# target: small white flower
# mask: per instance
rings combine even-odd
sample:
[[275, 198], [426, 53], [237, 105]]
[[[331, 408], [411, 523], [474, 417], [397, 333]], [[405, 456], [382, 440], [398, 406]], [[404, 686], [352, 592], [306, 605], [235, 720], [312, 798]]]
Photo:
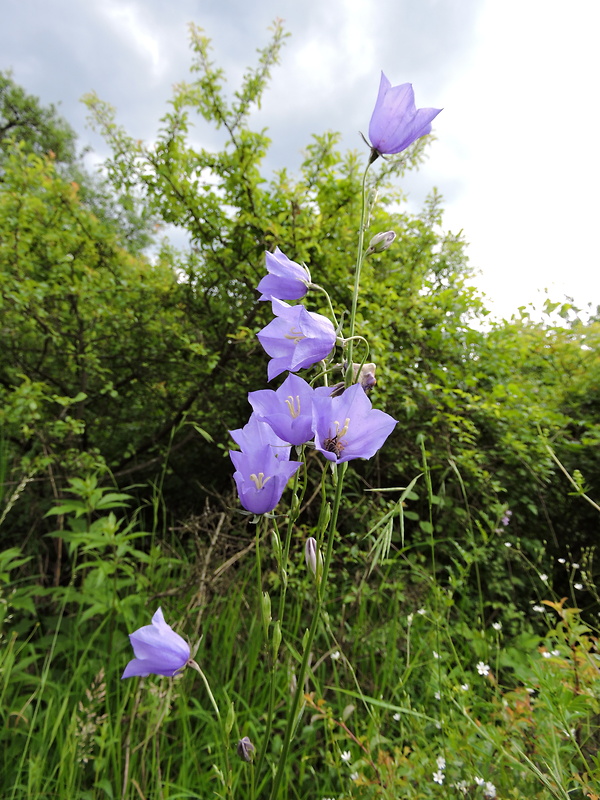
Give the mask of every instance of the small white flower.
[[461, 688], [462, 691], [468, 691], [470, 687], [468, 683], [463, 683], [460, 688]]
[[492, 628], [497, 631], [500, 631], [502, 628], [502, 623], [498, 621], [499, 622], [496, 622], [492, 623]]
[[474, 780], [476, 784], [480, 786], [484, 784], [484, 779], [479, 777], [475, 776]]
[[436, 763], [439, 770], [444, 770], [446, 766], [446, 759], [442, 756], [438, 756], [436, 760]]
[[437, 690], [434, 694], [435, 699], [439, 701], [440, 699], [441, 701], [441, 693], [438, 691]]
[[407, 623], [409, 627], [412, 624], [414, 616], [412, 613], [411, 613], [407, 615]]
[[433, 781], [441, 785], [443, 784], [445, 776], [443, 772], [442, 771], [438, 771], [433, 773]]
[[395, 721], [399, 721], [401, 718], [401, 717], [400, 713], [395, 713], [393, 716], [393, 720]]
[[339, 650], [335, 650], [335, 651], [331, 653], [331, 659], [335, 661], [339, 659], [341, 655]]
[[350, 774], [350, 779], [354, 781], [357, 781], [359, 777], [359, 773], [358, 772], [354, 772]]
[[571, 565], [574, 570], [575, 568], [575, 570], [580, 568], [580, 564], [578, 563], [573, 562]]
[[582, 590], [583, 589], [583, 585], [580, 583], [574, 583], [574, 589], [578, 590]]
[[541, 573], [539, 576], [540, 580], [547, 583], [548, 581], [548, 575], [544, 573]]
[[483, 792], [484, 798], [496, 798], [496, 788], [493, 783], [488, 781], [485, 785]]
[[536, 604], [532, 606], [532, 610], [537, 612], [540, 613], [544, 613], [546, 609], [545, 609], [544, 605]]
[[566, 562], [567, 561], [563, 558], [558, 558], [558, 563], [565, 564]]
[[482, 676], [486, 676], [488, 675], [490, 671], [490, 666], [483, 662], [484, 661], [479, 661], [476, 666], [478, 673]]
[[433, 654], [433, 658], [437, 660], [438, 658], [439, 660], [440, 656], [434, 649]]
[[559, 649], [553, 649], [551, 652], [552, 655], [556, 657], [560, 656], [561, 654]]
[[547, 651], [544, 651], [543, 650], [542, 655], [545, 658], [549, 658], [551, 657], [551, 653]]
[[425, 608], [421, 608], [416, 612], [420, 615], [424, 615], [427, 613]]
[[507, 541], [505, 542], [504, 543], [505, 547], [510, 548], [512, 547], [512, 543], [508, 541]]
[[350, 751], [345, 751], [341, 753], [341, 760], [346, 763], [350, 761], [352, 756]]
[[466, 794], [468, 790], [469, 786], [468, 782], [466, 780], [462, 780], [454, 784], [454, 788], [461, 792], [462, 794]]

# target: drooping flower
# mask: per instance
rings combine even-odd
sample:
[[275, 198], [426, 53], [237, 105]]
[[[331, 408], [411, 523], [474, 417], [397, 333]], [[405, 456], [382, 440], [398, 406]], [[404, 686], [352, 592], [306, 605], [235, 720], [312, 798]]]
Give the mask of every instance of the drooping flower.
[[266, 252], [266, 267], [269, 274], [262, 279], [258, 286], [258, 291], [262, 292], [260, 301], [277, 299], [282, 300], [289, 300], [300, 299], [306, 295], [311, 281], [310, 273], [307, 268], [292, 261], [277, 247], [273, 253]]
[[185, 667], [190, 657], [190, 647], [180, 635], [174, 632], [172, 628], [165, 622], [162, 610], [160, 606], [152, 618], [152, 624], [140, 628], [128, 636], [134, 651], [135, 658], [128, 662], [121, 679], [136, 676], [144, 677], [153, 674], [168, 676], [172, 676], [180, 670]]
[[262, 514], [272, 511], [278, 504], [288, 481], [301, 465], [301, 462], [286, 461], [276, 457], [270, 445], [263, 445], [245, 452], [235, 451], [230, 451], [230, 457], [236, 469], [234, 476], [241, 504], [247, 510], [256, 514]]
[[408, 83], [393, 87], [382, 71], [378, 96], [369, 126], [369, 138], [372, 148], [371, 161], [383, 154], [395, 154], [402, 151], [419, 138], [431, 132], [431, 122], [440, 113], [441, 109], [429, 108], [416, 109], [412, 85]]
[[276, 391], [266, 389], [248, 393], [248, 399], [258, 420], [263, 423], [268, 423], [278, 437], [294, 445], [301, 445], [313, 438], [312, 425], [312, 403], [314, 392], [313, 388], [302, 378], [294, 374], [290, 374]]
[[282, 460], [288, 460], [291, 448], [290, 442], [279, 437], [267, 422], [260, 421], [259, 417], [254, 413], [250, 417], [248, 423], [242, 428], [236, 429], [229, 432], [233, 440], [238, 444], [242, 451], [247, 452], [253, 451], [262, 446], [270, 446], [275, 457]]
[[383, 444], [398, 422], [381, 410], [374, 409], [362, 386], [354, 384], [338, 396], [333, 397], [318, 393], [313, 397], [313, 430], [315, 434], [315, 447], [329, 460], [340, 463], [357, 458], [370, 459]]
[[246, 736], [238, 741], [237, 748], [237, 753], [240, 758], [248, 763], [252, 762], [255, 754], [255, 747], [249, 737]]
[[309, 367], [328, 356], [334, 347], [336, 339], [335, 330], [330, 320], [320, 314], [309, 312], [301, 305], [292, 306], [275, 298], [272, 302], [273, 313], [277, 317], [257, 334], [259, 341], [271, 359], [268, 366], [268, 380], [272, 379], [286, 370], [293, 372]]

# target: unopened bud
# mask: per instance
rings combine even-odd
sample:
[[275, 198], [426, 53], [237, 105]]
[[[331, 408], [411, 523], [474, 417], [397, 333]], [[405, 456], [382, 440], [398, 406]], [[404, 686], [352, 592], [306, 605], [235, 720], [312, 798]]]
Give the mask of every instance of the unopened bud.
[[371, 240], [365, 255], [367, 256], [373, 253], [378, 253], [388, 249], [396, 237], [395, 231], [387, 231], [376, 234]]
[[307, 567], [314, 577], [319, 581], [321, 576], [322, 566], [322, 557], [320, 552], [317, 547], [317, 543], [315, 537], [309, 537], [306, 542], [305, 547], [305, 559]]
[[249, 763], [253, 760], [255, 752], [255, 748], [251, 741], [249, 737], [245, 736], [240, 740], [238, 741], [237, 748], [237, 753], [240, 758]]
[[357, 375], [357, 371], [358, 365], [353, 365], [355, 382], [360, 384], [365, 391], [368, 392], [375, 386], [376, 382], [375, 374], [376, 366], [373, 362], [363, 364]]

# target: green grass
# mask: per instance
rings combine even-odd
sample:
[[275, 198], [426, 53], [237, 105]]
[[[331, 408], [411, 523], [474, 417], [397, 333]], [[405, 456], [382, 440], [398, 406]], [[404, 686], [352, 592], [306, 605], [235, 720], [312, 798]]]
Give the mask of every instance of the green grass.
[[[314, 598], [311, 578], [303, 566], [303, 539], [292, 540], [281, 645], [275, 662], [272, 658], [273, 622], [264, 627], [258, 595], [258, 564], [252, 545], [253, 529], [247, 531], [238, 516], [216, 515], [212, 539], [205, 530], [162, 538], [140, 532], [121, 506], [108, 514], [96, 512], [83, 524], [72, 518], [77, 534], [65, 534], [72, 570], [66, 586], [46, 589], [14, 550], [5, 556], [1, 587], [3, 614], [0, 655], [1, 783], [6, 800], [137, 798], [267, 798], [277, 764]], [[370, 540], [356, 534], [336, 542], [324, 616], [312, 646], [303, 707], [284, 772], [282, 798], [481, 798], [495, 793], [500, 798], [594, 798], [600, 781], [599, 736], [600, 663], [596, 654], [596, 633], [570, 602], [557, 599], [529, 557], [515, 545], [508, 557], [532, 566], [529, 593], [508, 606], [491, 608], [473, 575], [495, 547], [506, 558], [503, 537], [476, 535], [433, 573], [428, 549], [438, 547], [435, 536], [421, 548], [397, 541], [369, 574]], [[160, 604], [173, 629], [189, 638], [221, 713], [217, 719], [203, 682], [192, 669], [174, 679], [156, 677], [120, 681], [121, 672], [132, 655], [126, 633], [146, 623]], [[236, 741], [248, 735], [259, 751], [264, 742], [272, 677], [274, 714], [262, 770], [236, 756]], [[276, 615], [281, 579], [266, 536], [261, 543], [260, 578]], [[544, 602], [544, 612], [531, 610], [534, 599]]]

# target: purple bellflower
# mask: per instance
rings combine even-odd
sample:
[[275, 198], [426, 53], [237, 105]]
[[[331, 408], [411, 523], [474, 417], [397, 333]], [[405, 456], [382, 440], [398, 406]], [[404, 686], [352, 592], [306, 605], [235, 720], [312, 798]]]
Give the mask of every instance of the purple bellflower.
[[262, 292], [260, 301], [277, 299], [284, 300], [293, 300], [302, 298], [306, 295], [311, 281], [310, 274], [307, 268], [292, 261], [277, 247], [274, 253], [266, 252], [266, 266], [269, 274], [261, 280], [258, 286], [258, 291]]
[[312, 425], [312, 402], [314, 390], [305, 380], [294, 374], [289, 374], [280, 387], [275, 391], [269, 389], [250, 392], [248, 398], [256, 416], [263, 423], [267, 423], [278, 437], [294, 445], [301, 445], [313, 438]]
[[431, 132], [431, 122], [440, 113], [441, 109], [429, 108], [416, 109], [412, 85], [408, 83], [392, 87], [389, 81], [382, 71], [378, 96], [369, 126], [369, 137], [372, 148], [372, 162], [381, 154], [395, 154], [402, 151], [419, 138]]
[[383, 444], [398, 422], [383, 411], [372, 408], [372, 404], [361, 385], [353, 384], [338, 396], [328, 396], [316, 392], [313, 401], [313, 430], [315, 434], [315, 447], [329, 460], [340, 463], [357, 458], [367, 459], [372, 457]]
[[279, 437], [271, 426], [265, 421], [261, 421], [258, 415], [254, 413], [250, 416], [248, 423], [242, 428], [229, 431], [232, 438], [239, 446], [243, 452], [250, 452], [266, 445], [270, 446], [275, 457], [285, 461], [289, 460], [289, 456], [291, 448], [289, 440], [285, 440]]
[[301, 305], [292, 306], [275, 298], [272, 302], [273, 313], [277, 317], [257, 334], [259, 341], [271, 359], [268, 366], [268, 379], [271, 380], [286, 370], [293, 372], [309, 367], [328, 356], [334, 347], [336, 340], [335, 330], [330, 320], [320, 314], [309, 312]]
[[190, 647], [181, 636], [174, 632], [172, 628], [165, 622], [162, 610], [160, 606], [152, 618], [152, 624], [140, 628], [133, 633], [129, 635], [135, 658], [127, 663], [121, 679], [136, 676], [144, 677], [152, 674], [162, 675], [171, 677], [185, 667], [190, 658]]
[[230, 456], [236, 470], [234, 476], [241, 504], [247, 510], [255, 514], [262, 514], [272, 511], [278, 504], [289, 480], [301, 465], [301, 462], [286, 461], [275, 457], [272, 446], [259, 444], [256, 449], [243, 452], [237, 451], [230, 451]]

